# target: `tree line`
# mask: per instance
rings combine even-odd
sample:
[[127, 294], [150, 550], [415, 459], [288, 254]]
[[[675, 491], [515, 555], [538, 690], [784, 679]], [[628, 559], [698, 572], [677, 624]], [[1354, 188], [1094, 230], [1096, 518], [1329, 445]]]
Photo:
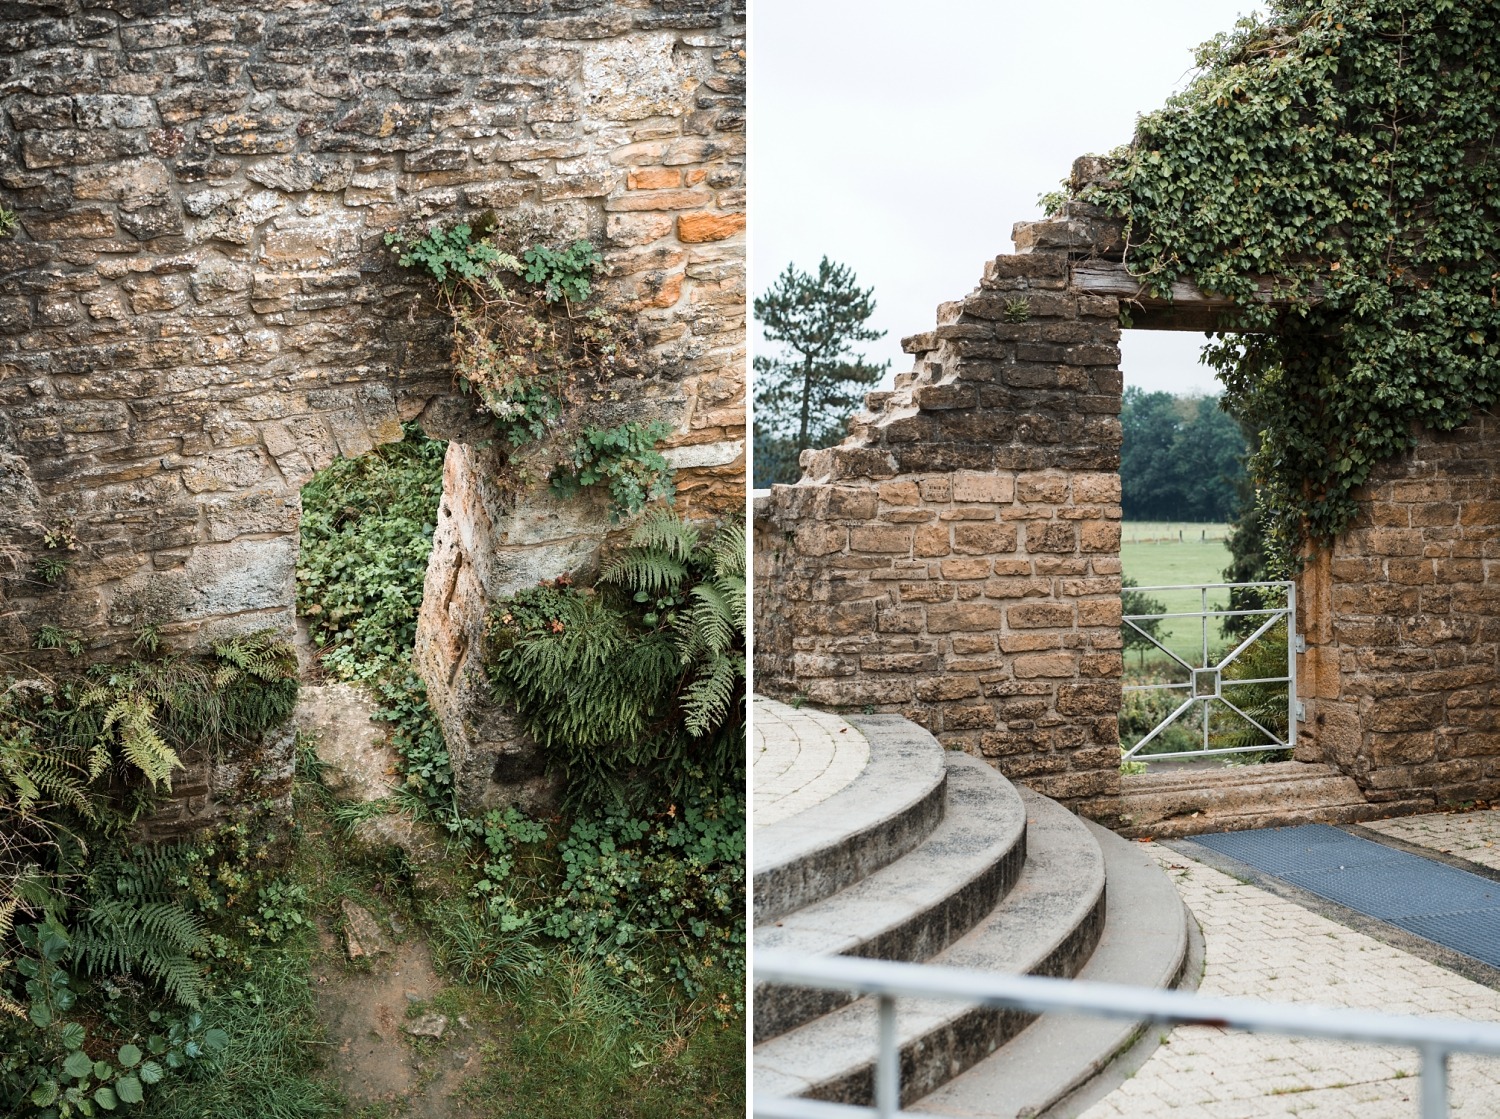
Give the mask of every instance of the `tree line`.
[[1238, 516], [1244, 497], [1247, 442], [1238, 422], [1222, 409], [1217, 396], [1175, 396], [1166, 392], [1147, 392], [1132, 386], [1124, 392], [1121, 414], [1123, 441], [1121, 452], [1122, 513], [1126, 520], [1172, 520], [1196, 522], [1225, 522]]

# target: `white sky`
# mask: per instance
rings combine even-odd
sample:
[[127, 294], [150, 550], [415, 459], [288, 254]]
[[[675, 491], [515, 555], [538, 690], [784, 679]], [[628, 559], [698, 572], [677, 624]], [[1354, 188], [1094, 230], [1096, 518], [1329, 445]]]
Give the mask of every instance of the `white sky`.
[[[750, 5], [750, 133], [751, 293], [760, 295], [789, 261], [810, 272], [824, 254], [853, 268], [862, 286], [874, 286], [878, 307], [871, 324], [888, 334], [865, 349], [872, 360], [890, 359], [892, 374], [912, 365], [899, 348], [900, 337], [932, 328], [937, 303], [963, 296], [977, 285], [985, 259], [1012, 250], [1011, 224], [1041, 216], [1036, 197], [1057, 187], [1077, 155], [1107, 151], [1131, 138], [1136, 116], [1156, 108], [1191, 75], [1194, 48], [1256, 6], [1253, 0], [1028, 0], [754, 0]], [[1212, 373], [1197, 362], [1200, 334], [1126, 331], [1122, 366], [1127, 384], [1175, 392], [1217, 392]]]

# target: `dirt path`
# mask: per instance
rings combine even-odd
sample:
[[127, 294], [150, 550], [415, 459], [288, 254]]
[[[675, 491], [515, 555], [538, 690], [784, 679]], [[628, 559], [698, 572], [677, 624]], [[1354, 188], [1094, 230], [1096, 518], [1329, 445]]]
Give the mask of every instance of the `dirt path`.
[[429, 1003], [445, 986], [433, 967], [427, 943], [414, 937], [392, 945], [389, 953], [377, 956], [366, 968], [345, 964], [341, 944], [331, 931], [323, 931], [324, 950], [314, 973], [318, 1010], [330, 1042], [329, 1070], [354, 1106], [367, 1115], [411, 1116], [417, 1119], [461, 1119], [471, 1113], [452, 1097], [479, 1064], [476, 1040], [460, 1021], [443, 1021], [441, 1038], [416, 1038], [406, 1031], [413, 1028], [433, 1030], [440, 1016], [430, 1012]]
[[[400, 1116], [416, 1119], [464, 1119], [476, 1113], [455, 1097], [467, 1079], [480, 1070], [479, 1038], [460, 1015], [452, 1019], [431, 1007], [447, 986], [434, 968], [431, 950], [417, 930], [344, 900], [342, 915], [326, 920], [320, 929], [321, 949], [313, 969], [318, 1014], [329, 1039], [329, 1071], [349, 1099], [353, 1116], [370, 1119]], [[386, 727], [369, 719], [374, 707], [358, 689], [342, 684], [305, 684], [296, 719], [299, 730], [317, 736], [324, 783], [342, 803], [384, 800], [395, 790], [397, 759], [386, 743]], [[366, 843], [422, 843], [413, 824], [397, 816], [381, 816], [362, 822], [355, 833]]]

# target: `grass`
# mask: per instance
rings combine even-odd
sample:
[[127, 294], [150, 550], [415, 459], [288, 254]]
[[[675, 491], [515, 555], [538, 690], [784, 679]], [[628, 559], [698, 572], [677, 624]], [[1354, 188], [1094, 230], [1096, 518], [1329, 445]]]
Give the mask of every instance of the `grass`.
[[[1121, 555], [1124, 575], [1135, 580], [1142, 587], [1222, 582], [1222, 573], [1232, 559], [1225, 542], [1226, 525], [1167, 525], [1161, 522], [1125, 522], [1122, 531]], [[1164, 619], [1161, 629], [1165, 644], [1191, 663], [1201, 661], [1203, 633], [1202, 621], [1192, 618]], [[1170, 612], [1202, 609], [1202, 592], [1190, 590], [1173, 592], [1151, 592], [1150, 597], [1163, 602]], [[1164, 668], [1172, 662], [1163, 654], [1136, 652], [1127, 657], [1127, 668]], [[1209, 608], [1227, 605], [1227, 592], [1220, 591], [1209, 593]], [[1211, 651], [1221, 643], [1215, 624], [1210, 623], [1208, 637]], [[1179, 530], [1184, 538], [1175, 539]]]

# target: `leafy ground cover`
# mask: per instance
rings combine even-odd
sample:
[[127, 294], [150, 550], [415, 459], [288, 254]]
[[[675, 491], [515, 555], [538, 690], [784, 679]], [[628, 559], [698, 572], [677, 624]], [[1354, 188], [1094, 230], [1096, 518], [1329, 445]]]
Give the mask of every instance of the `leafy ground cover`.
[[[393, 724], [414, 806], [446, 836], [443, 852], [408, 870], [406, 887], [378, 898], [427, 941], [445, 985], [435, 1000], [469, 1023], [465, 1077], [450, 1098], [466, 1101], [456, 1114], [551, 1117], [585, 1114], [655, 1117], [737, 1115], [744, 1109], [743, 529], [733, 525], [700, 533], [667, 516], [650, 517], [594, 588], [564, 578], [522, 593], [497, 607], [490, 652], [496, 681], [568, 781], [567, 810], [535, 820], [512, 810], [468, 817], [456, 806], [443, 743], [422, 700], [411, 697], [410, 637], [387, 635], [415, 621], [442, 455], [414, 431], [382, 464], [342, 463], [304, 490], [302, 607], [334, 673], [370, 685]], [[628, 682], [634, 706], [618, 704], [620, 683]], [[336, 859], [323, 872], [334, 881], [347, 872]]]

